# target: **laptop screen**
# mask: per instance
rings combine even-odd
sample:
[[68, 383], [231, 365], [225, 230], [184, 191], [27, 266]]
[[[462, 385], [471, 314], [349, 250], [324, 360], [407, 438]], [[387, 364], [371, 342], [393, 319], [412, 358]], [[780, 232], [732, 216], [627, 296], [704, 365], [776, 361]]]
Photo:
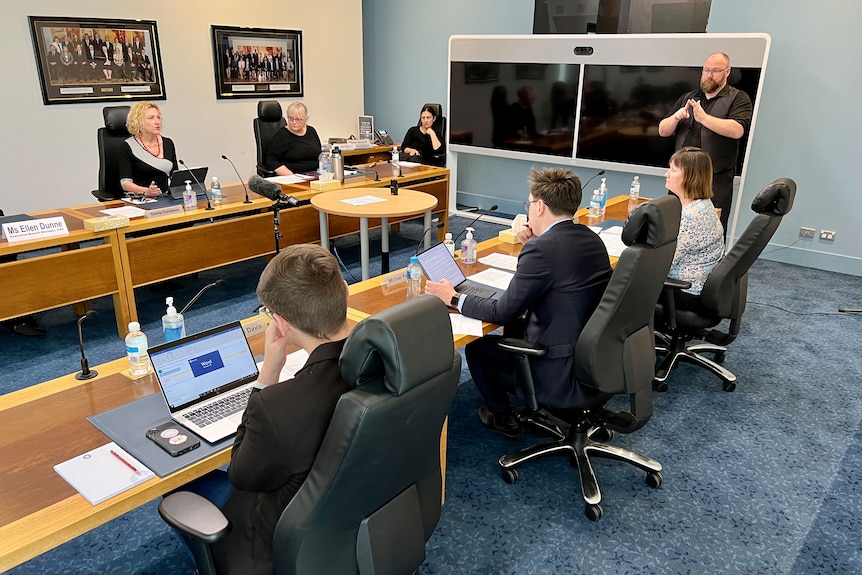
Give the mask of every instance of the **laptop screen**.
[[442, 279], [446, 279], [450, 281], [453, 286], [457, 286], [465, 280], [465, 277], [457, 263], [449, 252], [445, 244], [439, 243], [434, 246], [424, 251], [418, 255], [419, 262], [427, 278], [432, 281], [438, 282]]
[[154, 369], [169, 408], [173, 412], [257, 379], [258, 371], [254, 358], [240, 322], [234, 322], [194, 335], [150, 348], [149, 353]]

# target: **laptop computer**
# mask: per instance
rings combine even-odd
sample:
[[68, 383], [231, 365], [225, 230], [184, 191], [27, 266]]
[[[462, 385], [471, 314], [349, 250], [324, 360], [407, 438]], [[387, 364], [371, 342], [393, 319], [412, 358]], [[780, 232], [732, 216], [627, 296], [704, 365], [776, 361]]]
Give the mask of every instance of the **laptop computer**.
[[235, 433], [246, 406], [248, 397], [258, 376], [257, 366], [240, 322], [237, 321], [150, 348], [149, 353], [153, 367], [172, 419], [211, 443], [215, 443]]
[[182, 199], [186, 180], [190, 181], [190, 185], [195, 192], [197, 196], [206, 195], [206, 190], [204, 187], [206, 184], [206, 176], [208, 171], [208, 167], [196, 167], [188, 169], [179, 169], [170, 176], [169, 193], [173, 199]]
[[427, 278], [432, 281], [438, 282], [447, 278], [459, 293], [488, 298], [497, 299], [502, 295], [502, 291], [492, 286], [466, 279], [458, 264], [452, 257], [445, 244], [439, 243], [418, 254], [419, 262]]

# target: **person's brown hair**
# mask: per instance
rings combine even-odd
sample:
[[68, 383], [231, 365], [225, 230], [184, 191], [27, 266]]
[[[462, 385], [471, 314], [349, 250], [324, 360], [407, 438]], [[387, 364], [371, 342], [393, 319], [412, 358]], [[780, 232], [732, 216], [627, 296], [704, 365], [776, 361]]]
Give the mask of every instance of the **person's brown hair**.
[[261, 275], [256, 292], [259, 299], [270, 311], [278, 314], [304, 333], [320, 339], [328, 339], [340, 329], [346, 321], [347, 299], [346, 287], [336, 258], [321, 246], [312, 244], [296, 244], [285, 248], [269, 262]]
[[713, 197], [712, 183], [713, 179], [713, 167], [709, 155], [701, 149], [693, 146], [686, 146], [675, 152], [671, 157], [669, 163], [683, 170], [683, 186], [686, 197], [693, 200], [702, 199], [709, 199]]
[[541, 200], [550, 210], [552, 214], [559, 216], [565, 215], [571, 217], [579, 208], [582, 197], [582, 187], [579, 177], [569, 169], [561, 168], [546, 168], [541, 170], [531, 169], [529, 184], [531, 194], [534, 200]]

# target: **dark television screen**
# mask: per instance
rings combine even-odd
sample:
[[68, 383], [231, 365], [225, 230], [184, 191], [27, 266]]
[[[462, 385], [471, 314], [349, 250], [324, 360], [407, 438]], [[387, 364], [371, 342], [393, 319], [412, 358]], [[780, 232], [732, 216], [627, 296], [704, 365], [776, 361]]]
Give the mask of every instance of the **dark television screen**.
[[449, 127], [449, 143], [479, 147], [568, 157], [572, 157], [575, 125], [575, 114], [581, 65], [575, 64], [466, 62], [452, 61], [451, 65]]
[[[580, 159], [638, 165], [666, 167], [674, 148], [674, 137], [663, 138], [658, 135], [658, 123], [672, 113], [677, 99], [685, 93], [698, 87], [701, 74], [701, 67], [658, 66], [585, 65], [578, 130], [576, 157]], [[754, 103], [760, 76], [760, 68], [733, 68], [729, 80], [731, 85], [746, 92]], [[740, 174], [748, 133], [743, 138], [736, 174]]]

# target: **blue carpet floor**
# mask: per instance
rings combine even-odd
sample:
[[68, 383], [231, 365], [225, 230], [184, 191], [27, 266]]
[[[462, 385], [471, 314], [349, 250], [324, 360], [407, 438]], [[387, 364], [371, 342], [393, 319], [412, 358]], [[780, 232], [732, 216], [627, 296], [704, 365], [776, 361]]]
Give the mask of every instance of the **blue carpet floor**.
[[[726, 394], [716, 378], [690, 365], [682, 365], [669, 378], [669, 392], [655, 395], [653, 420], [635, 434], [615, 437], [614, 441], [662, 461], [665, 482], [659, 490], [648, 488], [641, 473], [621, 463], [599, 460], [595, 465], [603, 495], [604, 518], [595, 524], [586, 520], [574, 471], [564, 459], [540, 460], [522, 467], [518, 484], [508, 485], [501, 480], [496, 460], [500, 455], [542, 439], [532, 433], [515, 443], [483, 430], [474, 413], [481, 401], [464, 370], [450, 416], [446, 502], [440, 524], [429, 542], [421, 574], [495, 574], [750, 573], [765, 574], [862, 573], [859, 515], [862, 510], [862, 359], [856, 347], [862, 317], [837, 315], [838, 306], [862, 306], [862, 278], [758, 260], [752, 268], [748, 303], [741, 334], [728, 351], [725, 365], [740, 377], [736, 392]], [[53, 573], [191, 575], [193, 567], [172, 533], [163, 525], [151, 503], [10, 571], [14, 575]], [[0, 333], [0, 370], [4, 381], [39, 381], [78, 369], [76, 337], [70, 335], [44, 357], [22, 338]], [[186, 320], [191, 331], [250, 314], [255, 304], [253, 289], [262, 264], [248, 263], [223, 272], [228, 282], [221, 296], [213, 289]], [[104, 322], [109, 336], [89, 346], [92, 364], [122, 355], [114, 327], [109, 304], [93, 324]], [[39, 315], [51, 334], [75, 325], [70, 310]], [[153, 315], [145, 330], [157, 337], [162, 306], [156, 297], [146, 313]], [[415, 248], [415, 240], [402, 237], [393, 264], [398, 266]], [[356, 267], [355, 245], [343, 239], [338, 252], [349, 266]], [[183, 302], [216, 276], [206, 272], [177, 299]], [[70, 315], [64, 319], [51, 319], [53, 313]]]

